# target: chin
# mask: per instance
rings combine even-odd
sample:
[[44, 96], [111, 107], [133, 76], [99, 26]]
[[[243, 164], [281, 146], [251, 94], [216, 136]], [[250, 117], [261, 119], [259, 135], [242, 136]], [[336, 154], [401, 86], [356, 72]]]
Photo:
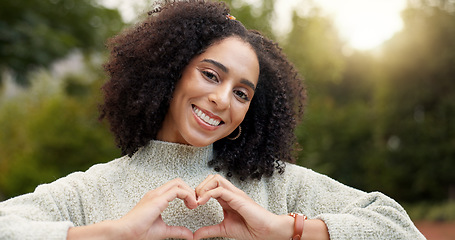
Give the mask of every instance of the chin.
[[204, 147], [209, 145], [213, 143], [214, 142], [200, 141], [194, 141], [189, 143], [192, 144], [190, 145], [197, 147]]
[[205, 144], [201, 143], [203, 144], [191, 144], [192, 146], [197, 147], [205, 147], [211, 144], [209, 143], [210, 144]]
[[218, 140], [218, 139], [212, 141], [211, 139], [202, 139], [204, 140], [198, 139], [188, 139], [187, 143], [192, 146], [199, 147], [204, 147], [209, 145], [212, 144]]

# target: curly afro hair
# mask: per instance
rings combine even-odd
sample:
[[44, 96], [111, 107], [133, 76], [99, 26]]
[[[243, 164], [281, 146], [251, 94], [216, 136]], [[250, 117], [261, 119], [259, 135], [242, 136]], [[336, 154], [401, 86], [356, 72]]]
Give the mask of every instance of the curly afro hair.
[[175, 87], [181, 77], [183, 70], [190, 60], [207, 49], [211, 45], [228, 37], [238, 37], [251, 45], [257, 55], [260, 67], [260, 73], [255, 94], [245, 118], [241, 124], [242, 130], [240, 137], [235, 140], [221, 139], [214, 143], [215, 158], [208, 163], [218, 171], [226, 171], [228, 177], [235, 176], [243, 180], [248, 178], [259, 179], [263, 176], [271, 176], [275, 170], [281, 173], [285, 170], [285, 162], [293, 162], [293, 149], [296, 141], [294, 130], [303, 112], [305, 93], [298, 75], [292, 64], [287, 60], [279, 46], [256, 31], [247, 29], [238, 21], [227, 18], [229, 10], [225, 3], [197, 0], [187, 1], [166, 1], [149, 13], [149, 18], [109, 40], [108, 45], [111, 52], [110, 59], [104, 66], [110, 78], [103, 87], [104, 95], [104, 102], [100, 107], [100, 119], [107, 118], [123, 154], [133, 155], [139, 148], [156, 138], [169, 107]]

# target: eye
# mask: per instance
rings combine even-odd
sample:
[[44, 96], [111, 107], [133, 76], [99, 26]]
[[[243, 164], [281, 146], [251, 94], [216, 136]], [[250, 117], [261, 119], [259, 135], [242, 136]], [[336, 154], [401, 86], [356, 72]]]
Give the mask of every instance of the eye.
[[244, 101], [250, 101], [250, 99], [247, 94], [247, 93], [244, 92], [240, 90], [235, 90], [233, 91], [236, 96], [237, 97]]
[[201, 71], [205, 78], [210, 80], [211, 81], [215, 82], [219, 82], [218, 77], [217, 79], [217, 75], [210, 71], [204, 70]]

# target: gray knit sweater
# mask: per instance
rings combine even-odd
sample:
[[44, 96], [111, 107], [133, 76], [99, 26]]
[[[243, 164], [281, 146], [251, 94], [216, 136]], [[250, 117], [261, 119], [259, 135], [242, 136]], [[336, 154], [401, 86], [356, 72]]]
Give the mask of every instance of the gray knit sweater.
[[[68, 227], [92, 224], [105, 220], [118, 219], [130, 211], [145, 193], [175, 178], [179, 177], [194, 188], [210, 174], [217, 173], [206, 164], [212, 157], [212, 146], [199, 148], [185, 145], [156, 141], [152, 141], [149, 145], [141, 149], [130, 158], [126, 156], [104, 164], [95, 165], [85, 172], [73, 173], [52, 183], [38, 186], [33, 193], [22, 195], [0, 203], [0, 239], [66, 239]], [[284, 214], [292, 212], [304, 213], [310, 218], [322, 219], [328, 227], [331, 239], [424, 239], [423, 235], [418, 231], [402, 207], [393, 200], [380, 193], [366, 193], [346, 186], [328, 177], [314, 172], [308, 169], [291, 164], [287, 164], [285, 173], [263, 178], [259, 180], [240, 181], [232, 179], [232, 183], [245, 192], [260, 205], [276, 214]], [[186, 226], [193, 231], [203, 226], [216, 224], [224, 219], [222, 209], [216, 200], [212, 199], [205, 205], [191, 211], [185, 207], [182, 200], [175, 199], [162, 214], [163, 220], [170, 225]]]

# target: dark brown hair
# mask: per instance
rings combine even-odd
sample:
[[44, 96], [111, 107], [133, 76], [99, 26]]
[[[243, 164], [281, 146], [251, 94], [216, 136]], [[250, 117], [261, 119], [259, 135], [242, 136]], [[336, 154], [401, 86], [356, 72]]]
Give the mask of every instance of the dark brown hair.
[[255, 31], [246, 29], [239, 21], [227, 19], [229, 10], [223, 2], [195, 1], [166, 1], [158, 8], [151, 12], [150, 16], [142, 22], [126, 30], [110, 40], [108, 44], [111, 54], [109, 61], [104, 66], [111, 79], [103, 86], [105, 97], [104, 103], [100, 106], [101, 119], [106, 118], [109, 122], [118, 144], [124, 154], [133, 155], [140, 147], [144, 146], [151, 140], [155, 139], [167, 112], [175, 87], [181, 76], [183, 70], [190, 60], [208, 48], [211, 44], [231, 36], [239, 37], [252, 46], [258, 57], [260, 68], [260, 73], [256, 91], [242, 125], [242, 135], [235, 140], [222, 139], [214, 143], [215, 157], [210, 163], [217, 170], [225, 170], [228, 176], [235, 176], [245, 179], [249, 177], [259, 179], [264, 175], [269, 176], [276, 170], [283, 173], [284, 167], [283, 161], [293, 161], [292, 150], [295, 143], [294, 129], [303, 111], [304, 92], [300, 79], [293, 66], [286, 58], [277, 44]]

